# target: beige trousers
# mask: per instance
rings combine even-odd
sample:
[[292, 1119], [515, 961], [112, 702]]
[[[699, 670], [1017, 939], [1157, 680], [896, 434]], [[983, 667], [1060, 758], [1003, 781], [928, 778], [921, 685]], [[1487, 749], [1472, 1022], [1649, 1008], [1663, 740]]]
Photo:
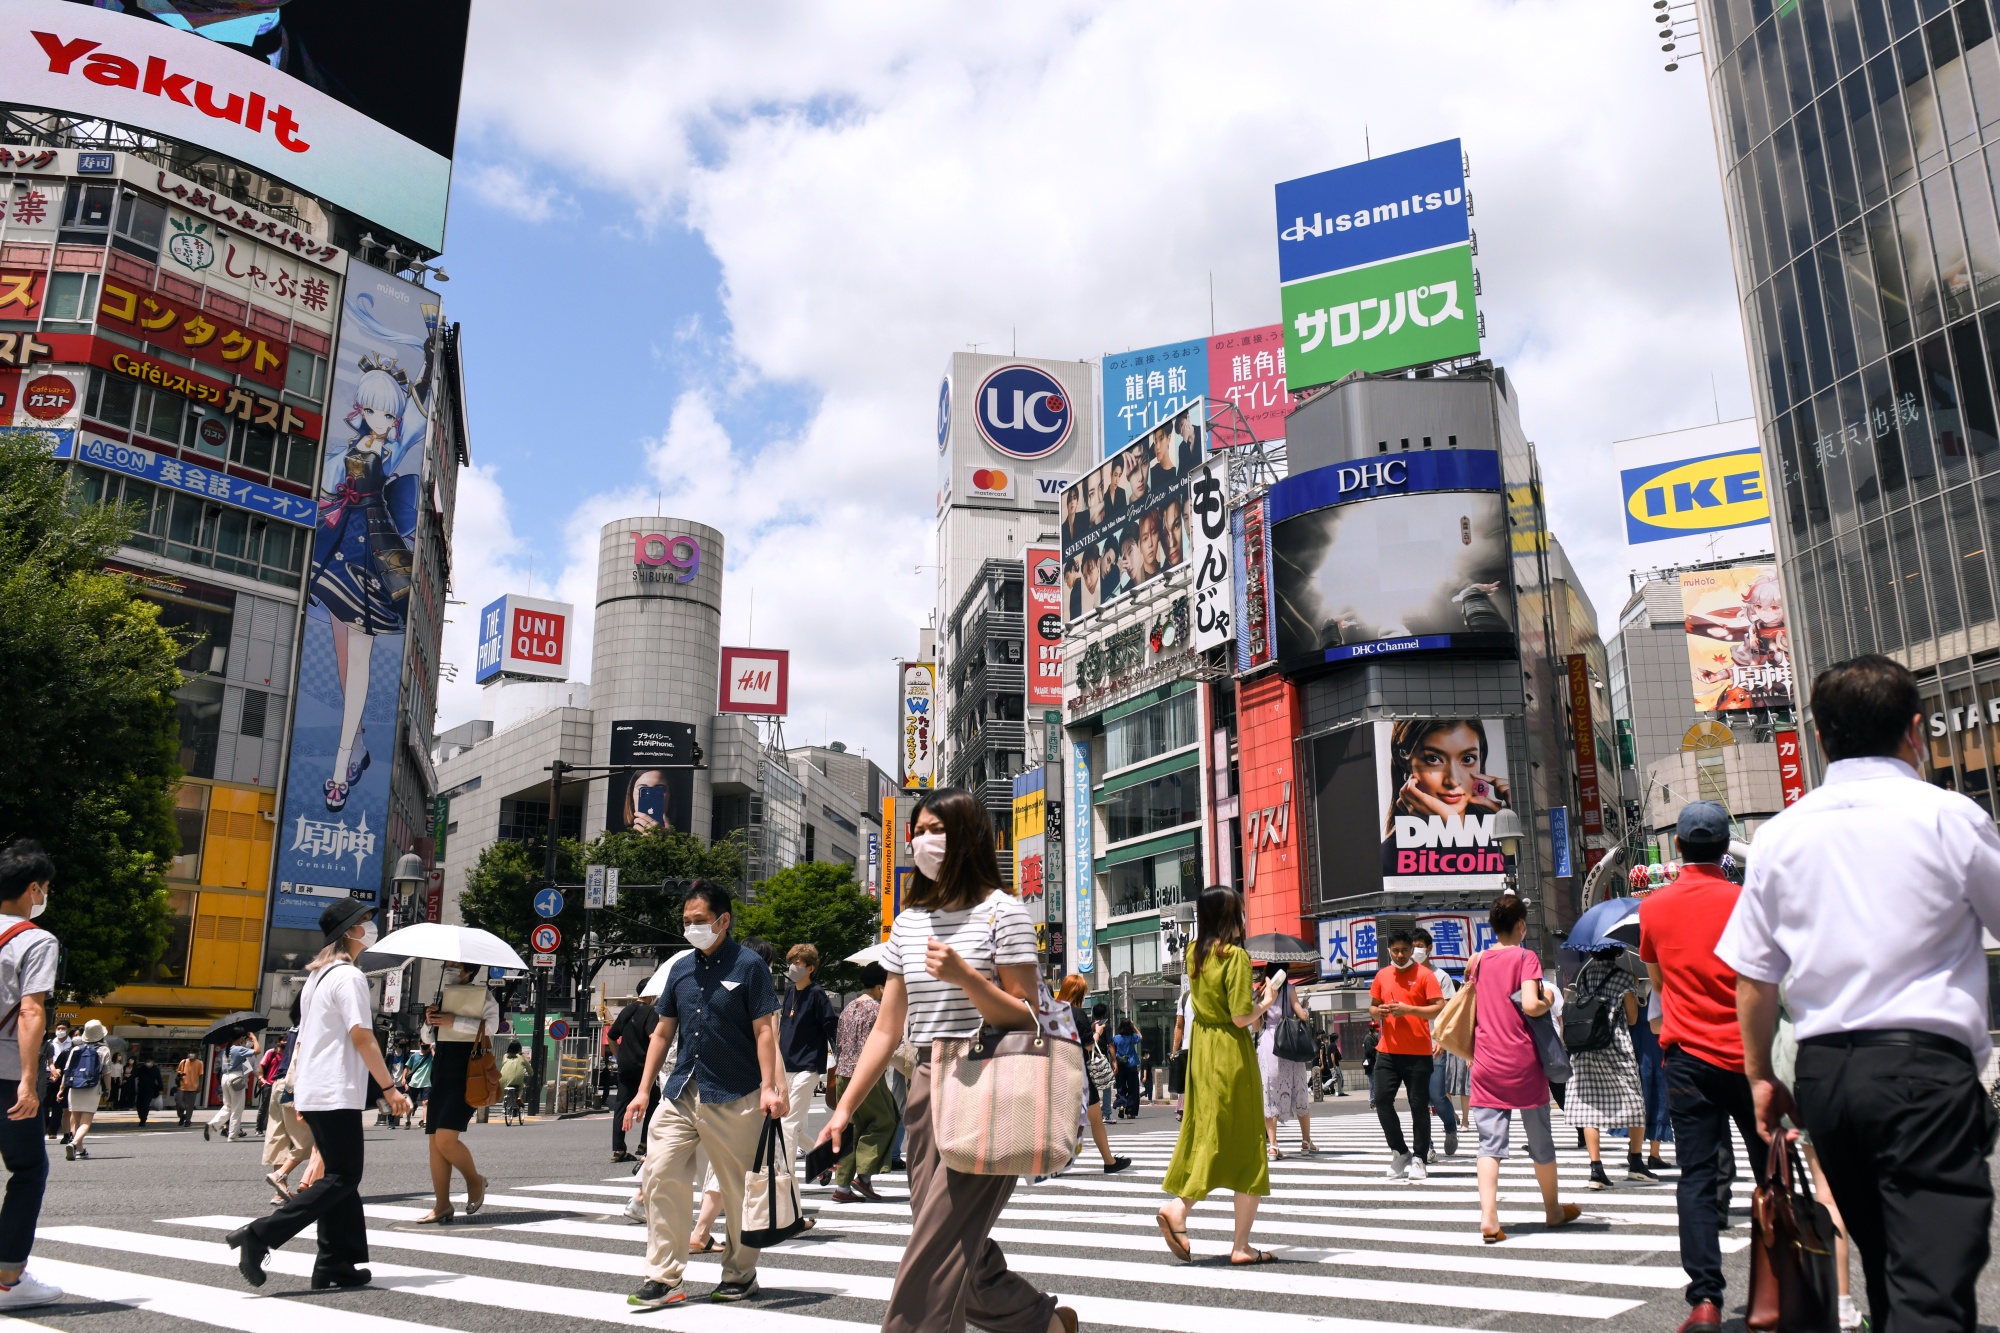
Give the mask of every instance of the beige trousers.
[[639, 1180], [647, 1221], [646, 1278], [671, 1285], [681, 1281], [685, 1270], [691, 1229], [697, 1153], [706, 1153], [722, 1195], [726, 1234], [721, 1280], [744, 1283], [755, 1276], [758, 1252], [740, 1243], [744, 1179], [753, 1163], [764, 1121], [757, 1092], [729, 1102], [700, 1102], [692, 1078], [678, 1100], [660, 1102], [650, 1124], [647, 1155]]

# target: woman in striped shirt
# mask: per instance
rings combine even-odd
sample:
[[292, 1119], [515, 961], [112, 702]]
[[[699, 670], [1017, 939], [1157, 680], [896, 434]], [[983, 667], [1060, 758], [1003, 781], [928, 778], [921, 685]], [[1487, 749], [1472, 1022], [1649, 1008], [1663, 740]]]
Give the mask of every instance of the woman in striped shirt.
[[943, 1164], [932, 1135], [929, 1111], [932, 1041], [976, 1035], [985, 1026], [1006, 1030], [1035, 1030], [1040, 1018], [1034, 929], [1023, 906], [1001, 886], [989, 814], [971, 792], [944, 787], [917, 803], [908, 832], [916, 873], [881, 955], [887, 978], [875, 1026], [855, 1066], [853, 1082], [820, 1137], [839, 1148], [861, 1101], [860, 1091], [874, 1085], [905, 1036], [917, 1054], [905, 1108], [907, 1176], [914, 1222], [882, 1325], [884, 1333], [957, 1333], [968, 1321], [994, 1333], [1076, 1333], [1076, 1314], [1008, 1269], [989, 1233], [1019, 1178], [958, 1173]]

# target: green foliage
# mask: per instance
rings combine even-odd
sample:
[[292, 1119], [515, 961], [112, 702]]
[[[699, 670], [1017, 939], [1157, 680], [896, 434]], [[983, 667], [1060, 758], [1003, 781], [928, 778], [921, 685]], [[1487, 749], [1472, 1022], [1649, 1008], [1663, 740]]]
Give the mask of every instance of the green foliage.
[[179, 848], [173, 813], [178, 731], [173, 693], [184, 681], [175, 663], [184, 646], [157, 622], [157, 607], [139, 597], [139, 580], [101, 572], [102, 563], [132, 529], [131, 512], [77, 503], [65, 471], [48, 458], [45, 440], [0, 438], [0, 756], [0, 839], [36, 837], [56, 862], [57, 876], [44, 923], [63, 940], [63, 998], [88, 1004], [158, 959], [167, 938], [166, 867]]
[[[743, 866], [740, 848], [733, 840], [708, 844], [691, 834], [667, 830], [606, 833], [586, 844], [571, 838], [558, 842], [556, 883], [581, 886], [588, 864], [615, 866], [620, 870], [619, 906], [591, 912], [591, 925], [600, 940], [591, 970], [614, 957], [658, 957], [680, 945], [680, 894], [660, 886], [674, 879], [713, 878], [734, 886]], [[541, 844], [497, 842], [486, 847], [471, 870], [459, 901], [466, 923], [494, 932], [526, 957], [529, 933], [540, 920], [533, 908], [533, 895], [542, 887], [545, 850]], [[585, 926], [584, 891], [579, 887], [564, 889], [564, 910], [554, 921], [563, 936], [558, 956], [567, 969], [578, 963]]]
[[856, 882], [853, 865], [814, 862], [783, 869], [758, 885], [755, 903], [739, 904], [735, 914], [735, 934], [741, 938], [761, 938], [772, 945], [780, 959], [794, 944], [810, 943], [818, 950], [821, 961], [819, 980], [830, 989], [844, 991], [859, 989], [859, 968], [843, 961], [845, 957], [879, 940], [881, 905]]

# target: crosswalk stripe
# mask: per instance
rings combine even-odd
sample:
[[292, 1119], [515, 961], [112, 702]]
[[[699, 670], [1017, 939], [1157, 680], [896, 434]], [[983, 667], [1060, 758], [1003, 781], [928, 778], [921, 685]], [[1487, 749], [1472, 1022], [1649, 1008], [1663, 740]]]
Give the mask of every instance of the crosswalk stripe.
[[[1460, 1182], [1428, 1182], [1388, 1185], [1383, 1188], [1363, 1190], [1274, 1188], [1268, 1199], [1273, 1201], [1294, 1200], [1345, 1202], [1395, 1201], [1402, 1203], [1478, 1202], [1478, 1192], [1465, 1189]], [[1130, 1184], [1121, 1184], [1122, 1175], [1100, 1180], [1053, 1179], [1036, 1186], [1022, 1186], [1015, 1197], [1027, 1197], [1071, 1191], [1095, 1194], [1114, 1194], [1130, 1191]], [[1586, 1196], [1602, 1201], [1614, 1201], [1621, 1207], [1638, 1206], [1671, 1209], [1677, 1205], [1674, 1194], [1646, 1186], [1635, 1186], [1630, 1190], [1582, 1191]], [[1504, 1188], [1499, 1195], [1501, 1203], [1539, 1200], [1539, 1193]], [[825, 1193], [809, 1187], [804, 1191], [809, 1198]]]
[[[1330, 1250], [1296, 1246], [1278, 1246], [1287, 1260], [1339, 1266], [1377, 1268], [1405, 1272], [1448, 1272], [1481, 1277], [1552, 1281], [1678, 1291], [1687, 1281], [1679, 1267], [1475, 1257], [1404, 1250], [1350, 1249]], [[1156, 1231], [1150, 1236], [1098, 1231], [1048, 1230], [1002, 1226], [993, 1227], [990, 1237], [1009, 1246], [1010, 1264], [1016, 1266], [1017, 1246], [1030, 1245], [1085, 1252], [1095, 1249], [1154, 1254], [1165, 1252]], [[550, 1220], [503, 1225], [503, 1229], [645, 1244], [644, 1231], [634, 1227], [575, 1221]], [[812, 1255], [825, 1243], [820, 1234], [907, 1236], [913, 1231], [909, 1223], [841, 1218], [836, 1224], [776, 1248]], [[901, 1248], [884, 1246], [887, 1261], [900, 1262]]]
[[55, 1259], [38, 1254], [30, 1266], [37, 1277], [63, 1288], [68, 1295], [111, 1304], [131, 1306], [152, 1313], [247, 1333], [266, 1333], [280, 1325], [292, 1333], [450, 1333], [445, 1329], [308, 1302], [290, 1301], [275, 1303], [265, 1296]]
[[[622, 1294], [370, 1262], [375, 1289], [514, 1311], [544, 1311], [601, 1322], [629, 1323], [635, 1313]], [[235, 1252], [222, 1243], [87, 1226], [62, 1226], [43, 1230], [37, 1239], [235, 1268]], [[726, 1316], [730, 1333], [862, 1333], [876, 1326], [737, 1306]], [[266, 1270], [288, 1276], [309, 1276], [314, 1262], [312, 1255], [278, 1250], [267, 1256]], [[678, 1308], [647, 1314], [648, 1326], [695, 1327], [678, 1321], [685, 1318], [714, 1321], [713, 1313]], [[287, 1301], [283, 1314], [269, 1317], [244, 1333], [265, 1333], [297, 1309], [314, 1307]], [[203, 1287], [204, 1296], [213, 1296], [218, 1289]]]
[[[1602, 1319], [1625, 1313], [1644, 1302], [1507, 1288], [1477, 1287], [1313, 1275], [1280, 1269], [1234, 1272], [1227, 1281], [1231, 1290], [1409, 1304], [1421, 1303], [1446, 1308]], [[521, 1264], [644, 1275], [645, 1265], [641, 1256], [432, 1233], [425, 1235], [376, 1230], [368, 1233], [371, 1246]], [[1060, 1278], [1114, 1280], [1136, 1285], [1214, 1288], [1215, 1274], [1176, 1266], [1039, 1255], [1010, 1256], [1009, 1266], [1016, 1271]], [[817, 1291], [887, 1301], [892, 1283], [889, 1278], [773, 1267], [767, 1257], [758, 1264], [759, 1282], [769, 1290]], [[829, 1241], [807, 1246], [777, 1247], [791, 1256], [899, 1265], [903, 1253], [896, 1247]], [[174, 1218], [171, 1224], [230, 1230], [250, 1219], [235, 1217]], [[720, 1281], [720, 1264], [689, 1262], [686, 1275], [696, 1281]]]

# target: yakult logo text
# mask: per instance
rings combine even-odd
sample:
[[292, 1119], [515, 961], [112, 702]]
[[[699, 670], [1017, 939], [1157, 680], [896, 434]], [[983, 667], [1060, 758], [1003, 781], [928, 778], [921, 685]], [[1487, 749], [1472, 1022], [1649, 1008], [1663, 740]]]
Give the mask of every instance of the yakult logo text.
[[193, 108], [212, 118], [238, 124], [261, 134], [267, 122], [278, 143], [291, 152], [304, 153], [312, 146], [300, 137], [300, 128], [289, 108], [283, 105], [269, 106], [261, 93], [229, 93], [219, 101], [216, 88], [189, 75], [171, 73], [165, 59], [155, 56], [146, 57], [143, 69], [132, 59], [102, 51], [100, 43], [81, 38], [67, 41], [55, 34], [35, 30], [32, 34], [48, 58], [48, 71], [57, 75], [80, 74], [85, 80], [105, 86], [126, 88]]

